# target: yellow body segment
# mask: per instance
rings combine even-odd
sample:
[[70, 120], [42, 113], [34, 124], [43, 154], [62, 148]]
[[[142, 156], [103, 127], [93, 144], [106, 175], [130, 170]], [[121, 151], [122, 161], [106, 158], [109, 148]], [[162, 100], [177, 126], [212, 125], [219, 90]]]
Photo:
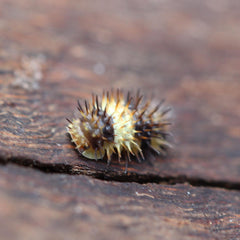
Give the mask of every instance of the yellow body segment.
[[133, 98], [129, 92], [125, 101], [123, 92], [119, 90], [103, 93], [100, 104], [97, 95], [92, 96], [92, 103], [85, 101], [85, 106], [84, 110], [79, 102], [78, 109], [80, 113], [79, 118], [76, 118], [69, 122], [67, 129], [72, 138], [72, 142], [76, 145], [76, 149], [85, 157], [89, 159], [101, 159], [106, 155], [109, 163], [110, 163], [112, 154], [116, 153], [120, 161], [122, 153], [123, 152], [127, 153], [128, 161], [130, 161], [130, 154], [136, 156], [139, 161], [139, 154], [143, 160], [144, 158], [141, 147], [146, 145], [146, 146], [158, 153], [164, 152], [164, 147], [169, 147], [170, 145], [166, 140], [168, 120], [164, 115], [170, 110], [166, 109], [158, 112], [159, 108], [162, 104], [162, 102], [154, 108], [151, 108], [149, 100], [144, 104], [141, 102], [143, 97], [138, 94]]
[[[133, 112], [129, 109], [124, 100], [122, 96], [117, 102], [112, 96], [109, 100], [104, 94], [101, 104], [101, 109], [106, 109], [107, 115], [112, 117], [113, 121], [114, 135], [114, 142], [110, 142], [106, 141], [103, 146], [101, 150], [96, 153], [94, 149], [89, 144], [87, 139], [84, 135], [81, 129], [80, 124], [80, 120], [78, 119], [72, 120], [74, 121], [68, 125], [68, 130], [72, 138], [72, 141], [76, 144], [76, 148], [81, 152], [84, 157], [91, 159], [102, 159], [106, 153], [109, 162], [112, 154], [117, 152], [119, 159], [121, 158], [121, 153], [123, 149], [129, 152], [133, 155], [140, 153], [142, 156], [142, 151], [140, 147], [140, 142], [134, 138], [135, 132], [134, 126], [136, 121], [133, 117]], [[85, 145], [90, 147], [87, 150], [83, 150]], [[90, 112], [93, 109], [89, 109]]]

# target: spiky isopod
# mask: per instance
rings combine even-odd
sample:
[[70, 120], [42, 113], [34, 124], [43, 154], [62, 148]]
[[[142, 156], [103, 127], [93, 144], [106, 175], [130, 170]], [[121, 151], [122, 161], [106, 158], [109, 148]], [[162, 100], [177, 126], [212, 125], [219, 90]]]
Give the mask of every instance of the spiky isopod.
[[164, 152], [170, 145], [166, 138], [168, 134], [168, 126], [171, 124], [166, 116], [170, 109], [171, 108], [162, 108], [163, 102], [162, 100], [156, 107], [151, 107], [151, 100], [145, 101], [139, 91], [138, 91], [135, 97], [129, 91], [124, 97], [124, 92], [118, 89], [105, 92], [104, 91], [100, 100], [98, 96], [93, 94], [91, 103], [85, 100], [84, 103], [84, 108], [78, 100], [78, 110], [80, 114], [79, 117], [72, 120], [67, 119], [69, 122], [67, 129], [78, 151], [85, 157], [89, 159], [102, 159], [106, 153], [108, 163], [110, 165], [112, 154], [117, 153], [119, 161], [121, 160], [123, 151], [127, 154], [126, 163], [126, 168], [131, 155], [135, 156], [140, 161], [144, 158], [143, 149], [148, 148], [159, 154]]

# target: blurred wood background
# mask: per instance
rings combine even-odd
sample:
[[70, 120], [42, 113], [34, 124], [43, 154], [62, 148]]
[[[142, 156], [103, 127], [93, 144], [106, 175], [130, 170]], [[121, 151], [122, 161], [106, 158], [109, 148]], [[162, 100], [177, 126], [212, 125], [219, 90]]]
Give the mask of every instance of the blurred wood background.
[[[240, 106], [240, 2], [232, 0], [175, 1], [171, 0], [126, 1], [118, 0], [88, 1], [66, 0], [39, 1], [27, 0], [1, 0], [0, 5], [0, 179], [0, 239], [186, 239], [240, 239]], [[152, 166], [145, 162], [140, 164], [133, 162], [129, 164], [128, 175], [124, 174], [124, 165], [113, 161], [110, 167], [106, 169], [106, 162], [87, 161], [76, 152], [66, 133], [67, 118], [73, 118], [78, 98], [90, 98], [92, 92], [99, 93], [109, 88], [140, 89], [148, 96], [154, 95], [157, 102], [164, 97], [173, 110], [174, 150], [167, 159], [157, 158], [152, 160]]]

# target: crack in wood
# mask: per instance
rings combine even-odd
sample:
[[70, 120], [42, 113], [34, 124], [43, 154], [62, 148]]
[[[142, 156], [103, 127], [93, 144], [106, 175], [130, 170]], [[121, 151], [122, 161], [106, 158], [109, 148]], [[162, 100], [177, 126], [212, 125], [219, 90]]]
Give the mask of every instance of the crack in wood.
[[141, 184], [145, 184], [152, 183], [170, 185], [187, 183], [193, 186], [200, 187], [207, 187], [220, 188], [228, 190], [240, 190], [240, 183], [236, 182], [232, 182], [215, 180], [206, 180], [206, 179], [190, 177], [185, 175], [173, 176], [161, 176], [154, 174], [138, 174], [129, 172], [129, 173], [109, 171], [108, 168], [104, 171], [89, 168], [84, 165], [82, 166], [78, 165], [76, 172], [76, 167], [68, 164], [54, 164], [50, 163], [48, 164], [39, 162], [34, 160], [21, 157], [7, 157], [0, 156], [0, 164], [4, 165], [9, 164], [15, 164], [24, 167], [30, 167], [41, 171], [45, 173], [60, 173], [72, 175], [84, 175], [93, 177], [100, 180], [122, 182], [135, 182]]

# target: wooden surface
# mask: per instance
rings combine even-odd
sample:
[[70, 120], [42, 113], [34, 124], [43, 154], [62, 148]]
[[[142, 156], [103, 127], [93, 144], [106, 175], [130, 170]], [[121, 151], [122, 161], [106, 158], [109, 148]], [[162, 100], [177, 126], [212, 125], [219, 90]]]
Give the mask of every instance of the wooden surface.
[[[239, 71], [240, 61], [240, 2], [206, 0], [199, 2], [186, 0], [178, 1], [103, 1], [99, 2], [83, 1], [18, 1], [2, 0], [0, 4], [0, 135], [0, 183], [1, 193], [0, 208], [3, 213], [0, 217], [6, 226], [0, 228], [0, 234], [9, 239], [32, 239], [34, 235], [38, 238], [64, 239], [68, 236], [75, 240], [80, 234], [86, 239], [113, 239], [113, 237], [132, 239], [160, 239], [240, 239], [239, 197], [240, 183], [240, 124], [240, 75]], [[174, 150], [167, 159], [157, 158], [151, 160], [152, 166], [147, 161], [141, 164], [133, 162], [129, 164], [128, 175], [124, 174], [124, 165], [113, 161], [110, 167], [106, 169], [106, 162], [85, 160], [75, 151], [66, 132], [67, 118], [73, 118], [78, 98], [90, 98], [92, 92], [100, 93], [112, 87], [134, 90], [139, 87], [147, 97], [154, 93], [156, 102], [165, 97], [167, 103], [173, 107]]]
[[80, 175], [71, 176], [67, 174], [47, 174], [32, 169], [13, 166], [1, 167], [0, 196], [1, 216], [1, 233], [11, 239], [131, 239], [239, 239], [239, 230], [240, 213], [239, 208], [240, 192], [202, 187], [193, 187], [188, 185], [178, 184], [173, 186], [162, 184], [153, 184], [123, 183], [98, 180]]

